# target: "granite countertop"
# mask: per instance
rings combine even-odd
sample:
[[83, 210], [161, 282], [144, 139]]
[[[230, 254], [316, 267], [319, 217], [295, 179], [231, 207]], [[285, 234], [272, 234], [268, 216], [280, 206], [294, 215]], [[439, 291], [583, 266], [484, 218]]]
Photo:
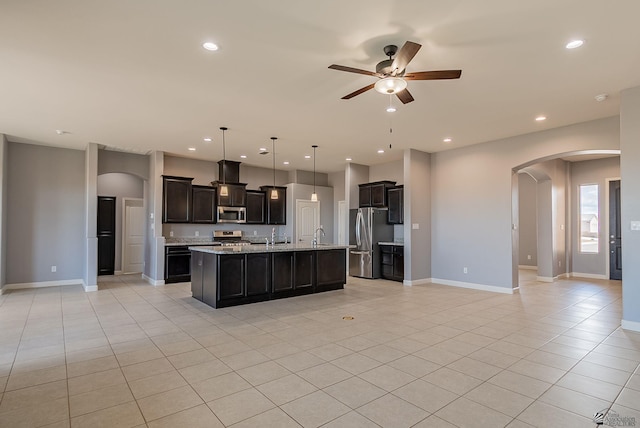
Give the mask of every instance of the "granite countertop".
[[404, 246], [404, 242], [378, 242], [378, 245], [385, 245], [400, 246]]
[[193, 251], [197, 251], [216, 254], [243, 253], [257, 253], [274, 252], [320, 250], [345, 249], [351, 247], [347, 245], [327, 244], [321, 243], [315, 247], [310, 244], [277, 244], [274, 246], [259, 245], [237, 246], [228, 246], [224, 247], [220, 246], [199, 246], [189, 247]]

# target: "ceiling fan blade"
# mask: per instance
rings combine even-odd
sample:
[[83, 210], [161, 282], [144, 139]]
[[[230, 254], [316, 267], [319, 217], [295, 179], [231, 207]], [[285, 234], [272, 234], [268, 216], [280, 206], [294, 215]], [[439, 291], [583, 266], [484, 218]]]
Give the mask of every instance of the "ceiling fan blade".
[[414, 101], [414, 99], [407, 89], [405, 89], [401, 91], [396, 93], [396, 95], [400, 101], [404, 104], [410, 103], [410, 102]]
[[421, 47], [421, 45], [410, 41], [407, 41], [397, 53], [390, 68], [393, 70], [393, 75], [397, 75], [402, 73], [405, 69], [408, 64], [413, 58]]
[[373, 88], [374, 86], [374, 84], [370, 84], [362, 88], [347, 95], [341, 98], [344, 99], [350, 99], [367, 91]]
[[406, 74], [406, 75], [402, 77], [406, 80], [428, 80], [451, 79], [457, 79], [461, 77], [462, 70], [440, 70], [438, 71], [430, 71], [414, 72]]
[[373, 76], [378, 76], [378, 74], [374, 72], [350, 67], [333, 64], [327, 68], [331, 69], [348, 72], [361, 74]]

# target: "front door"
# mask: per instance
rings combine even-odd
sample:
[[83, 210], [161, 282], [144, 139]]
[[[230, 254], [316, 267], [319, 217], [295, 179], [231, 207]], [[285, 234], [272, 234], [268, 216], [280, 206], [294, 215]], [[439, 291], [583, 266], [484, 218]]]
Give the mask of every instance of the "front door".
[[609, 188], [609, 240], [610, 262], [610, 279], [615, 280], [622, 280], [622, 258], [621, 235], [621, 216], [620, 212], [621, 204], [620, 192], [621, 184], [620, 180], [610, 181]]
[[296, 200], [296, 241], [299, 243], [311, 244], [315, 230], [319, 227], [319, 201], [301, 200]]

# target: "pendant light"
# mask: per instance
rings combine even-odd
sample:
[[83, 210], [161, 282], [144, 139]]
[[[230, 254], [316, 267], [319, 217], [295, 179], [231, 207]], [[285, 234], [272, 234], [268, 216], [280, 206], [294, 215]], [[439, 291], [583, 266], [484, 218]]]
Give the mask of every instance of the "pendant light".
[[278, 191], [275, 187], [275, 183], [276, 183], [275, 179], [276, 175], [275, 164], [275, 142], [277, 139], [277, 137], [271, 137], [272, 143], [272, 147], [273, 169], [273, 187], [270, 194], [270, 199], [275, 200], [279, 199]]
[[315, 201], [314, 202], [318, 200], [318, 196], [316, 192], [316, 151], [317, 145], [312, 145], [313, 151], [313, 192], [311, 196], [311, 201]]
[[[220, 130], [222, 130], [223, 153], [223, 170], [226, 169], [226, 150], [225, 135], [225, 131], [229, 128], [225, 127], [220, 127]], [[221, 196], [226, 197], [229, 195], [228, 191], [228, 187], [226, 184], [226, 180], [225, 175], [227, 175], [223, 173], [222, 181], [222, 185], [219, 187], [220, 195]]]

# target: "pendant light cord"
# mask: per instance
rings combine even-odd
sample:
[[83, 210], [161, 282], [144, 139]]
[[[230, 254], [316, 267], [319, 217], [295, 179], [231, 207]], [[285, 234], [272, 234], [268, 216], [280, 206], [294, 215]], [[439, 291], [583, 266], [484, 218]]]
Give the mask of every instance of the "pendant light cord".
[[273, 157], [272, 155], [273, 161], [273, 186], [275, 190], [276, 181], [275, 162], [275, 155], [276, 157], [275, 148], [275, 140], [278, 138], [274, 137], [271, 137], [272, 141], [272, 147]]
[[[226, 168], [226, 148], [225, 135], [225, 131], [229, 128], [225, 127], [219, 127], [222, 131], [223, 152], [223, 170], [227, 169]], [[223, 185], [227, 184], [226, 183], [226, 174], [223, 174]]]

